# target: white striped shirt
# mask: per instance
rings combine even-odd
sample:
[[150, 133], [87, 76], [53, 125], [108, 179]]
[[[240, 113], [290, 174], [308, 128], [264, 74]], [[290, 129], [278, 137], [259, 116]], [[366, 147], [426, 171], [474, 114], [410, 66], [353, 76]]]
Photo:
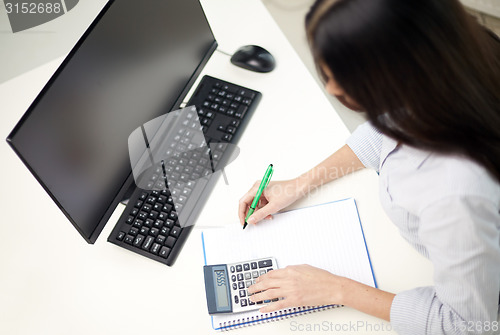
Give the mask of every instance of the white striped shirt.
[[420, 253], [432, 261], [434, 269], [434, 287], [421, 287], [398, 293], [392, 303], [390, 317], [393, 328], [400, 334], [422, 335], [455, 334], [500, 334], [499, 317], [500, 270], [500, 184], [480, 165], [463, 156], [439, 154], [421, 150], [405, 145], [398, 145], [396, 141], [380, 133], [369, 123], [364, 123], [352, 134], [347, 143], [364, 165], [377, 171], [380, 179], [379, 191], [382, 206], [389, 217], [398, 228], [402, 236]]

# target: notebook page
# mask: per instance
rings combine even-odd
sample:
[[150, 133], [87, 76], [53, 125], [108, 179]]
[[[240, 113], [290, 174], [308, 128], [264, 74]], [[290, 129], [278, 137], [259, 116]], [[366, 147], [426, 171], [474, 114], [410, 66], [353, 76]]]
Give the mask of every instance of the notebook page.
[[[371, 286], [375, 286], [373, 275], [355, 202], [353, 198], [281, 213], [276, 215], [273, 220], [262, 222], [254, 226], [248, 226], [244, 231], [239, 224], [226, 228], [218, 228], [203, 230], [203, 239], [206, 264], [215, 264], [239, 262], [258, 258], [275, 257], [279, 268], [283, 268], [289, 265], [300, 264], [307, 264], [324, 269], [334, 274], [347, 277]], [[221, 322], [247, 318], [261, 314], [257, 311], [228, 315], [217, 315], [213, 317], [214, 327]]]

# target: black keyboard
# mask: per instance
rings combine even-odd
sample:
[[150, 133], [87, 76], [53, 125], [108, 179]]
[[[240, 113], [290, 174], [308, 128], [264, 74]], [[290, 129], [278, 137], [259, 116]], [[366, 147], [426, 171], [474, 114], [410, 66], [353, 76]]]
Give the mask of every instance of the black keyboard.
[[217, 171], [231, 160], [234, 148], [242, 134], [261, 97], [259, 92], [208, 76], [204, 75], [187, 106], [195, 106], [205, 139], [205, 148], [190, 150], [189, 130], [179, 129], [182, 136], [175, 134], [169, 142], [167, 159], [147, 176], [147, 187], [142, 183], [135, 189], [122, 215], [108, 238], [110, 242], [169, 266], [173, 265], [186, 240], [189, 235], [196, 220], [220, 175]]

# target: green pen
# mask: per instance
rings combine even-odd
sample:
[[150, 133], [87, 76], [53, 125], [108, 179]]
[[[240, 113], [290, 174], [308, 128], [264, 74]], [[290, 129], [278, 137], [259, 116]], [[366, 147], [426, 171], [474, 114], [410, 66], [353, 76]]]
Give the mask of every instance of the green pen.
[[247, 225], [247, 221], [249, 217], [253, 214], [264, 190], [266, 188], [270, 181], [273, 173], [273, 166], [274, 165], [270, 164], [266, 171], [264, 176], [260, 184], [256, 194], [245, 219], [244, 226], [243, 224], [243, 229], [245, 229]]

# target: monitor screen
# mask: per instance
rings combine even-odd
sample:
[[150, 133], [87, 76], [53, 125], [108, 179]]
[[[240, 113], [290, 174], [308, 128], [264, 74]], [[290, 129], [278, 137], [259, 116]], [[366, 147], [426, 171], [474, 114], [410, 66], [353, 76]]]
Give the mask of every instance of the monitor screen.
[[202, 68], [216, 47], [216, 42], [198, 0], [115, 0], [108, 3], [39, 95], [9, 136], [8, 141], [19, 156], [84, 238], [90, 243], [94, 242], [117, 205], [131, 180], [131, 168], [128, 153], [128, 137], [137, 127], [158, 116], [178, 108]]

